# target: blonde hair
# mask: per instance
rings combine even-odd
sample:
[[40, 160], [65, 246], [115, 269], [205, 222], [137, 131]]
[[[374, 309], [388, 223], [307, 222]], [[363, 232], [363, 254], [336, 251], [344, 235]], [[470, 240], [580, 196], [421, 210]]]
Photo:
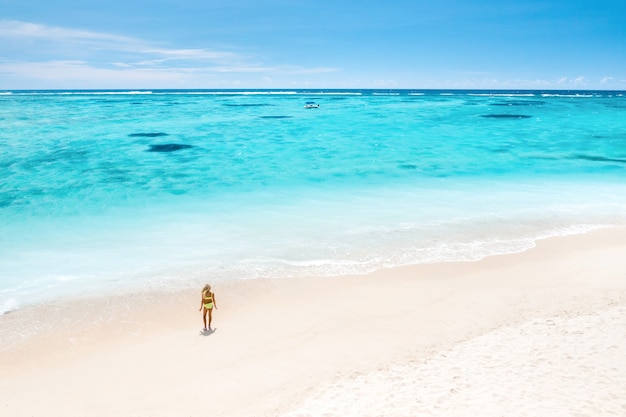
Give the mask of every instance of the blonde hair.
[[207, 284], [203, 287], [202, 292], [203, 296], [205, 294], [211, 290], [211, 286], [208, 284]]

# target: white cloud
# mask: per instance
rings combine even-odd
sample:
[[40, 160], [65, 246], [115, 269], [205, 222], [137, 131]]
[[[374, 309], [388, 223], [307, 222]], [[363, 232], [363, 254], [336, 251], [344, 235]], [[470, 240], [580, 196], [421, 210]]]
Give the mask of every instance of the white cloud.
[[376, 88], [396, 88], [398, 84], [396, 80], [385, 80], [377, 79], [379, 80], [374, 80], [373, 83]]
[[192, 49], [167, 48], [149, 41], [115, 34], [76, 29], [48, 26], [20, 21], [5, 21], [0, 21], [0, 40], [5, 39], [13, 43], [28, 42], [28, 46], [24, 52], [28, 56], [36, 56], [53, 47], [56, 54], [65, 55], [57, 59], [72, 59], [76, 56], [102, 59], [103, 56], [110, 56], [109, 62], [125, 63], [121, 60], [115, 60], [114, 57], [144, 57], [138, 61], [144, 65], [148, 63], [162, 63], [172, 60], [202, 61], [219, 62], [239, 60], [243, 60], [247, 57], [228, 51], [220, 51], [200, 48]]
[[601, 84], [606, 84], [612, 81], [613, 79], [613, 77], [608, 76], [604, 76], [600, 81]]
[[[206, 48], [188, 48], [172, 47], [136, 38], [86, 30], [48, 26], [28, 22], [0, 20], [0, 56], [11, 56], [10, 60], [0, 61], [0, 71], [3, 75], [3, 84], [0, 88], [28, 88], [28, 80], [38, 88], [47, 83], [45, 88], [80, 88], [88, 84], [96, 88], [127, 88], [139, 88], [138, 83], [149, 88], [168, 87], [194, 88], [205, 87], [218, 76], [220, 84], [235, 82], [236, 74], [244, 76], [248, 74], [281, 75], [323, 74], [338, 71], [328, 67], [305, 68], [298, 66], [267, 66], [250, 56], [231, 51]], [[11, 81], [20, 80], [20, 87], [12, 87]]]
[[232, 59], [240, 56], [231, 52], [210, 50], [206, 49], [165, 49], [161, 48], [159, 49], [147, 49], [140, 52], [162, 56], [166, 59], [177, 60], [202, 59], [215, 60], [228, 58]]
[[0, 23], [0, 39], [5, 38], [13, 41], [26, 40], [41, 40], [47, 43], [66, 44], [107, 44], [112, 48], [124, 47], [134, 49], [145, 43], [135, 38], [105, 33], [96, 32], [85, 30], [48, 26], [22, 21], [2, 20]]
[[297, 66], [280, 66], [273, 68], [273, 72], [274, 71], [278, 73], [294, 75], [311, 74], [320, 74], [331, 73], [340, 71], [339, 69], [330, 67], [323, 67], [305, 68]]
[[118, 82], [141, 81], [142, 85], [147, 86], [156, 81], [161, 81], [174, 78], [181, 79], [185, 74], [172, 71], [158, 71], [143, 69], [113, 69], [97, 68], [84, 61], [72, 60], [60, 60], [37, 63], [27, 62], [0, 62], [0, 72], [18, 74], [21, 79], [34, 79], [42, 81], [51, 81], [63, 83], [70, 81], [77, 85], [99, 81], [108, 86]]
[[[252, 86], [254, 79], [249, 78], [259, 73], [266, 84], [271, 79], [272, 74], [281, 74], [280, 79], [288, 74], [284, 68], [274, 68], [259, 66], [205, 66], [193, 67], [189, 66], [161, 67], [140, 66], [117, 62], [107, 68], [95, 66], [85, 60], [58, 60], [42, 62], [6, 61], [0, 60], [0, 74], [4, 74], [0, 83], [0, 89], [56, 88], [61, 89], [84, 88], [140, 88], [144, 89], [167, 88], [209, 88], [216, 85], [236, 88], [247, 84]], [[292, 69], [297, 76], [299, 71]]]

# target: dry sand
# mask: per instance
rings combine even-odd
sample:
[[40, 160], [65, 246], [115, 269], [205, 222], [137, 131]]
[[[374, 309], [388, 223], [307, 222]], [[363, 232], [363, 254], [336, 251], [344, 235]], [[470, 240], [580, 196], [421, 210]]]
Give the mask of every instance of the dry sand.
[[613, 227], [581, 235], [544, 240], [525, 253], [490, 257], [481, 261], [422, 265], [386, 270], [363, 276], [252, 281], [214, 285], [218, 309], [214, 311], [214, 333], [201, 334], [200, 288], [173, 294], [144, 293], [31, 308], [0, 316], [0, 413], [5, 416], [208, 416], [347, 415], [395, 416], [423, 414], [442, 416], [483, 415], [538, 415], [589, 416], [626, 415], [626, 229]]

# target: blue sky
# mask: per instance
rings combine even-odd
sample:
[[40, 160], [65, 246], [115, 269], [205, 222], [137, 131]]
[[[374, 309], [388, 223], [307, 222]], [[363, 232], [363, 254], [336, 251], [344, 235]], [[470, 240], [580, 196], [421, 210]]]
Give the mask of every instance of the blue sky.
[[518, 1], [496, 0], [390, 0], [377, 2], [346, 0], [107, 0], [0, 0], [0, 89], [53, 89], [122, 88], [141, 89], [174, 88], [445, 88], [528, 89], [626, 89], [626, 3], [622, 0], [524, 0]]

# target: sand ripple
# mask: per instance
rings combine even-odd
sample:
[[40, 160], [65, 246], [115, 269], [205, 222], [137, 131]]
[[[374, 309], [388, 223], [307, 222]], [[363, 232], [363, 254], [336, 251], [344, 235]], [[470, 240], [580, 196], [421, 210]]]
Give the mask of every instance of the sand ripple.
[[498, 329], [460, 344], [449, 352], [440, 354], [422, 363], [390, 369], [339, 381], [322, 389], [317, 395], [309, 399], [298, 409], [285, 415], [291, 417], [318, 416], [479, 416], [483, 417], [550, 416], [626, 416], [626, 306], [619, 306], [595, 315], [572, 317], [558, 317], [531, 321], [523, 325]]

